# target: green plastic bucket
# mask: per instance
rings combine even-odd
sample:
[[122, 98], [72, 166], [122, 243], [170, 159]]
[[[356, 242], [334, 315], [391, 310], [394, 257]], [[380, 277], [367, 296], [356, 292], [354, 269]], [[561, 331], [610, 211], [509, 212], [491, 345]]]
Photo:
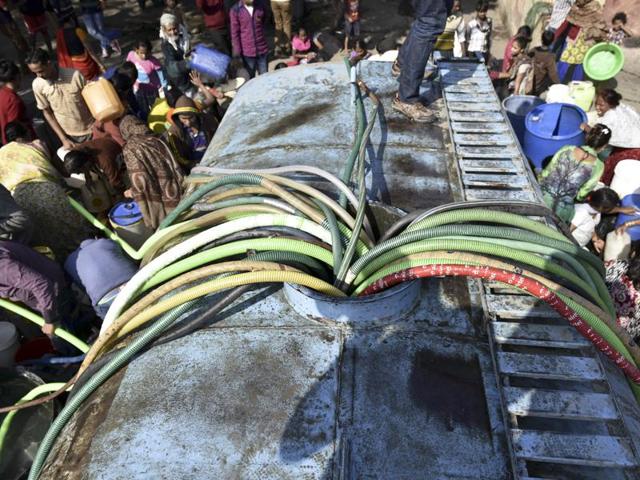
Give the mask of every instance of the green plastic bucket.
[[612, 78], [620, 72], [624, 64], [624, 54], [622, 50], [618, 45], [610, 43], [598, 43], [588, 50], [583, 61], [583, 67], [585, 72], [590, 79], [598, 81], [604, 81]]

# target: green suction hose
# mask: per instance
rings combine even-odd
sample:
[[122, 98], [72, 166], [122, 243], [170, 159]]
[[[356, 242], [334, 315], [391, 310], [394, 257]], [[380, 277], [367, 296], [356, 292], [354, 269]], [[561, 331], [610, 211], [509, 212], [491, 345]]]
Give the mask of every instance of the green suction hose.
[[[32, 322], [41, 327], [45, 324], [44, 318], [27, 309], [8, 300], [0, 299], [0, 307], [3, 307], [12, 312]], [[65, 330], [59, 327], [56, 327], [53, 334], [66, 341], [83, 353], [85, 353], [89, 350], [89, 346], [84, 342]]]
[[[32, 389], [17, 402], [16, 405], [24, 403], [34, 399], [45, 393], [55, 392], [65, 386], [65, 384], [61, 382], [59, 383], [52, 383], [40, 385]], [[14, 417], [19, 412], [15, 410], [7, 413], [0, 426], [0, 458], [2, 458], [2, 453], [6, 436]]]
[[591, 300], [607, 311], [607, 306], [594, 288], [574, 273], [562, 266], [531, 253], [495, 244], [489, 239], [483, 241], [440, 239], [431, 239], [401, 246], [386, 253], [377, 258], [363, 269], [354, 281], [355, 285], [364, 280], [365, 276], [394, 261], [404, 256], [421, 252], [447, 250], [479, 253], [508, 259], [531, 266], [559, 277], [567, 281], [573, 286], [587, 293]]
[[[356, 109], [356, 134], [352, 148], [341, 173], [340, 179], [349, 187], [354, 166], [364, 136], [365, 128], [365, 110], [364, 105], [359, 88], [355, 84], [353, 87], [355, 95], [354, 101]], [[339, 199], [339, 205], [346, 209], [347, 199], [343, 192], [341, 193]], [[351, 73], [351, 66], [348, 59], [346, 57], [344, 60], [349, 77]]]
[[283, 238], [266, 238], [262, 239], [243, 240], [223, 245], [191, 255], [172, 264], [162, 269], [148, 279], [141, 288], [142, 292], [179, 275], [202, 265], [235, 255], [242, 254], [252, 250], [263, 251], [291, 252], [318, 260], [329, 266], [333, 266], [333, 258], [331, 253], [324, 248], [303, 241]]
[[563, 234], [541, 223], [523, 216], [502, 211], [482, 209], [464, 209], [440, 213], [420, 221], [409, 226], [405, 231], [408, 232], [422, 229], [426, 229], [446, 224], [478, 222], [506, 225], [523, 229], [560, 241], [571, 243]]
[[65, 406], [56, 418], [40, 444], [29, 473], [28, 480], [37, 480], [40, 474], [49, 453], [58, 435], [84, 401], [102, 384], [121, 368], [129, 363], [134, 356], [169, 327], [181, 316], [203, 303], [205, 299], [200, 299], [183, 304], [166, 314], [120, 351], [101, 369], [81, 387]]
[[569, 242], [556, 240], [533, 232], [506, 227], [499, 227], [469, 224], [470, 225], [444, 225], [425, 230], [417, 230], [403, 233], [396, 237], [377, 245], [352, 264], [345, 281], [350, 284], [360, 271], [377, 257], [388, 251], [403, 245], [431, 238], [455, 236], [477, 236], [485, 238], [496, 238], [521, 241], [552, 247], [573, 255], [602, 270], [603, 266], [598, 258], [574, 244]]

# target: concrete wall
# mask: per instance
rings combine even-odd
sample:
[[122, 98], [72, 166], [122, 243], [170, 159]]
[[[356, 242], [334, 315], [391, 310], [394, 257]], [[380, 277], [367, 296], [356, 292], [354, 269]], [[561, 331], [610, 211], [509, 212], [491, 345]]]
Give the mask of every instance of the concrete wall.
[[640, 18], [638, 8], [640, 4], [637, 0], [607, 0], [605, 7], [605, 19], [609, 22], [615, 13], [622, 11], [627, 13], [629, 20], [627, 27], [635, 36], [640, 35]]

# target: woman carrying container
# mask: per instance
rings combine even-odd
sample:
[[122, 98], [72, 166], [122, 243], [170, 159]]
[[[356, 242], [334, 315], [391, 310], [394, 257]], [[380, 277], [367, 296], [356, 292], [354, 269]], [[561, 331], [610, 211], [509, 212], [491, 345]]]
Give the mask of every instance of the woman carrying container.
[[[608, 126], [612, 131], [612, 136], [609, 145], [614, 148], [605, 163], [605, 169], [601, 181], [607, 185], [611, 184], [617, 164], [623, 160], [640, 160], [640, 115], [635, 109], [621, 102], [622, 96], [613, 89], [602, 89], [597, 92], [595, 104], [597, 115], [596, 122]], [[582, 124], [581, 128], [587, 133], [593, 128], [587, 124]]]
[[581, 147], [571, 146], [566, 146], [560, 149], [553, 157], [548, 165], [544, 168], [539, 177], [540, 185], [545, 203], [563, 220], [569, 224], [574, 216], [574, 202], [583, 200], [594, 188], [598, 182], [604, 170], [604, 166], [597, 153], [606, 147], [611, 137], [611, 129], [603, 125], [597, 124], [587, 135], [585, 144]]
[[196, 163], [201, 160], [218, 126], [217, 120], [212, 116], [201, 112], [196, 106], [195, 102], [186, 96], [182, 96], [177, 101], [171, 117], [171, 126], [168, 131], [168, 138], [170, 147], [183, 167], [188, 171]]
[[46, 147], [38, 140], [31, 140], [28, 131], [20, 123], [12, 123], [6, 126], [6, 136], [9, 143], [0, 149], [0, 181], [12, 194], [17, 204], [27, 211], [35, 226], [33, 242], [36, 244], [47, 245], [52, 249], [56, 257], [61, 260], [78, 247], [83, 239], [93, 236], [89, 224], [69, 205], [61, 176], [52, 165]]
[[126, 143], [123, 149], [123, 157], [127, 170], [131, 187], [124, 195], [133, 198], [137, 203], [142, 213], [145, 225], [152, 229], [156, 229], [165, 216], [176, 207], [182, 196], [183, 174], [179, 165], [168, 146], [161, 140], [153, 135], [146, 124], [133, 115], [126, 115], [120, 123], [120, 130]]
[[555, 34], [556, 45], [561, 45], [561, 49], [557, 68], [559, 76], [563, 83], [568, 83], [573, 80], [580, 81], [584, 79], [583, 61], [589, 48], [599, 41], [605, 39], [608, 32], [607, 25], [603, 18], [603, 6], [596, 0], [576, 0], [566, 19]]

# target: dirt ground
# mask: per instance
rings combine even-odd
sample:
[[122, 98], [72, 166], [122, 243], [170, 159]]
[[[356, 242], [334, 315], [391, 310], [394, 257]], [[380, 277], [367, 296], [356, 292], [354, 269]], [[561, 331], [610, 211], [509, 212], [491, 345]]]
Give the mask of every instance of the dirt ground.
[[[151, 0], [147, 0], [147, 6], [144, 11], [140, 10], [135, 0], [107, 0], [107, 6], [105, 13], [107, 28], [120, 30], [121, 34], [120, 42], [123, 50], [123, 57], [112, 57], [104, 61], [107, 66], [117, 65], [124, 59], [133, 42], [139, 38], [147, 38], [153, 40], [155, 53], [159, 56], [158, 21], [162, 11], [162, 7], [152, 5]], [[396, 38], [405, 34], [412, 22], [410, 0], [366, 0], [361, 2], [362, 26], [363, 36], [369, 48], [374, 49], [377, 43], [385, 38]], [[640, 48], [625, 48], [627, 60], [624, 71], [617, 77], [617, 84], [626, 101], [640, 109], [640, 91], [637, 87], [637, 83], [640, 78]], [[333, 23], [334, 13], [329, 0], [306, 0], [304, 8], [303, 24], [312, 32], [329, 27]], [[193, 43], [206, 42], [206, 33], [201, 16], [195, 7], [195, 0], [183, 0], [182, 5], [188, 25], [193, 35]], [[500, 59], [510, 33], [504, 28], [496, 11], [491, 11], [490, 15], [494, 20], [494, 35], [491, 54]], [[33, 101], [30, 89], [32, 77], [24, 76], [21, 93], [32, 110]], [[0, 45], [0, 56], [16, 59], [17, 55], [8, 41], [2, 41]], [[466, 16], [471, 17], [477, 0], [463, 0], [463, 10]], [[267, 32], [269, 39], [273, 42], [273, 28], [269, 27]], [[498, 0], [491, 0], [490, 4], [494, 9]], [[14, 17], [21, 21], [20, 14], [15, 14]], [[53, 18], [49, 30], [53, 33]], [[94, 42], [97, 51], [99, 51], [98, 43]]]

